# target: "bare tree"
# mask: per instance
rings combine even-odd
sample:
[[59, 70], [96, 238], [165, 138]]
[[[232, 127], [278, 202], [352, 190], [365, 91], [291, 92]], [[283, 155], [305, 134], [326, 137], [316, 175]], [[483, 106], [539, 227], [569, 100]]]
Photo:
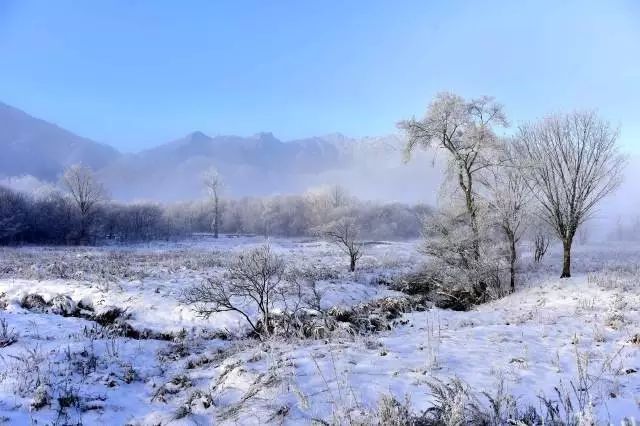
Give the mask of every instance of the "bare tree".
[[421, 120], [412, 119], [400, 122], [397, 126], [406, 132], [408, 139], [406, 150], [407, 160], [416, 147], [444, 149], [449, 155], [449, 172], [456, 177], [464, 198], [464, 202], [474, 240], [474, 255], [477, 260], [480, 256], [478, 213], [478, 206], [474, 184], [476, 174], [489, 164], [493, 163], [488, 159], [496, 141], [494, 126], [506, 126], [507, 122], [501, 106], [489, 97], [468, 101], [457, 95], [450, 93], [439, 93], [429, 107], [425, 117]]
[[546, 232], [542, 231], [540, 232], [536, 232], [534, 236], [534, 263], [540, 263], [544, 257], [547, 251], [550, 244], [550, 239]]
[[350, 264], [349, 270], [354, 273], [357, 261], [361, 258], [363, 245], [359, 235], [359, 229], [355, 219], [348, 217], [344, 217], [324, 227], [321, 233], [340, 248], [343, 252], [349, 256]]
[[618, 187], [621, 182], [622, 174], [626, 160], [618, 151], [616, 143], [619, 131], [611, 128], [610, 124], [597, 116], [596, 112], [575, 112], [570, 114], [554, 115], [536, 123], [523, 125], [519, 130], [517, 148], [520, 156], [524, 161], [522, 169], [532, 189], [533, 193], [541, 204], [542, 213], [541, 217], [551, 226], [563, 244], [563, 266], [561, 278], [571, 277], [571, 247], [578, 228], [589, 218], [598, 202]]
[[[524, 176], [513, 165], [489, 166], [484, 170], [481, 181], [488, 190], [486, 199], [489, 209], [506, 240], [509, 253], [510, 288], [511, 292], [515, 291], [515, 269], [517, 258], [517, 246], [522, 236], [526, 226], [528, 213], [527, 209], [532, 197]], [[514, 156], [510, 151], [510, 145], [506, 145], [503, 154], [506, 162]]]
[[[236, 312], [243, 316], [253, 331], [262, 337], [269, 336], [272, 312], [277, 298], [282, 292], [281, 286], [285, 284], [285, 264], [282, 258], [274, 253], [269, 246], [265, 245], [241, 254], [227, 269], [225, 279], [211, 278], [200, 284], [186, 290], [183, 294], [182, 300], [186, 303], [193, 304], [197, 313], [206, 317], [218, 312]], [[257, 311], [260, 317], [258, 321], [252, 311]]]
[[203, 178], [204, 184], [213, 203], [214, 215], [212, 225], [214, 235], [214, 239], [219, 237], [220, 218], [221, 216], [220, 205], [220, 198], [223, 182], [221, 177], [215, 168], [211, 168], [204, 173]]
[[349, 198], [349, 194], [345, 188], [338, 184], [335, 184], [330, 187], [329, 191], [329, 195], [333, 208], [337, 208], [345, 206], [348, 202]]
[[88, 236], [87, 231], [92, 217], [98, 204], [106, 200], [107, 194], [103, 185], [97, 181], [92, 170], [88, 167], [79, 164], [68, 167], [64, 172], [62, 179], [64, 185], [71, 196], [80, 215], [80, 220], [79, 241], [85, 243]]

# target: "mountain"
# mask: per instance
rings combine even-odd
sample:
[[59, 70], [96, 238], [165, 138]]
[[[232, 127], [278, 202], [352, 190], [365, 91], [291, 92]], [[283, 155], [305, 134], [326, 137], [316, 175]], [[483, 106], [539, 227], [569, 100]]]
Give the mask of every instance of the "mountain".
[[[250, 137], [232, 136], [209, 136], [201, 132], [193, 132], [181, 138], [135, 154], [122, 154], [112, 148], [79, 136], [6, 105], [0, 105], [0, 177], [31, 175], [43, 181], [55, 182], [66, 165], [81, 162], [95, 170], [99, 178], [108, 187], [114, 199], [125, 200], [147, 199], [162, 201], [173, 201], [199, 198], [203, 196], [202, 174], [210, 167], [215, 167], [223, 177], [226, 194], [233, 197], [300, 193], [310, 188], [331, 184], [339, 184], [363, 198], [405, 201], [430, 201], [440, 180], [437, 169], [425, 167], [425, 161], [416, 161], [407, 165], [402, 162], [403, 139], [396, 135], [376, 138], [350, 138], [340, 134], [333, 134], [283, 142], [270, 133], [260, 133]], [[23, 184], [33, 186], [33, 181], [22, 179]]]
[[239, 195], [263, 195], [267, 194], [300, 192], [306, 189], [311, 178], [332, 170], [347, 168], [353, 159], [348, 146], [356, 141], [337, 135], [282, 142], [270, 133], [260, 133], [251, 137], [225, 136], [210, 137], [201, 132], [194, 132], [182, 138], [137, 154], [125, 156], [104, 168], [100, 173], [104, 180], [110, 182], [119, 197], [128, 199], [146, 196], [154, 199], [173, 200], [200, 197], [203, 189], [201, 177], [205, 170], [214, 166], [224, 178], [228, 192]]
[[113, 148], [76, 135], [55, 125], [33, 117], [13, 107], [0, 103], [0, 170], [0, 176], [32, 175], [42, 180], [52, 181], [57, 179], [64, 168], [69, 165], [81, 162], [97, 170], [102, 168], [120, 158], [120, 153]]

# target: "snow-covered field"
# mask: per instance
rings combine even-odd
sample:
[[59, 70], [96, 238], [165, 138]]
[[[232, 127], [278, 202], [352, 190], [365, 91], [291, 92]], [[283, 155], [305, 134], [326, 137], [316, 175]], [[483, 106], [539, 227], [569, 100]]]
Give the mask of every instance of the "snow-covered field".
[[[226, 262], [241, 251], [265, 243], [261, 238], [221, 238], [218, 242], [204, 237], [193, 241], [127, 247], [79, 248], [24, 248], [0, 250], [0, 365], [0, 419], [9, 424], [310, 424], [316, 421], [346, 423], [375, 409], [381, 397], [390, 394], [401, 400], [408, 396], [415, 411], [426, 409], [433, 402], [429, 383], [459, 378], [475, 391], [494, 395], [501, 385], [522, 404], [541, 405], [539, 396], [556, 397], [556, 387], [575, 393], [572, 387], [587, 387], [593, 414], [601, 422], [619, 423], [624, 417], [640, 419], [640, 249], [639, 245], [576, 246], [574, 255], [574, 278], [557, 280], [559, 253], [550, 253], [542, 265], [533, 267], [523, 255], [524, 283], [516, 293], [465, 313], [435, 309], [404, 314], [392, 329], [361, 336], [343, 336], [326, 339], [276, 339], [265, 342], [242, 337], [246, 330], [241, 316], [226, 312], [202, 319], [180, 301], [181, 290], [211, 276], [220, 275]], [[348, 260], [333, 246], [318, 240], [271, 239], [270, 246], [292, 264], [323, 269], [322, 307], [346, 306], [399, 294], [383, 284], [419, 267], [423, 259], [417, 250], [419, 241], [369, 243], [356, 273], [347, 272]], [[93, 319], [55, 314], [70, 309], [69, 304], [100, 314], [116, 307], [126, 310], [128, 324], [140, 334], [137, 339], [110, 335]], [[29, 294], [40, 294], [46, 302], [58, 300], [53, 306], [25, 309], [20, 302]]]

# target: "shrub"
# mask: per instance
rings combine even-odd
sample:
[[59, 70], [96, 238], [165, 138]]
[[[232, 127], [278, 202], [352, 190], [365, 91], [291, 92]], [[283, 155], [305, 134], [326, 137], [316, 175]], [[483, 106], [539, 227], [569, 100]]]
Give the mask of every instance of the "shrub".
[[32, 311], [41, 312], [45, 312], [48, 307], [47, 303], [41, 295], [34, 293], [32, 294], [28, 294], [23, 297], [20, 302], [21, 307]]
[[[261, 336], [268, 336], [271, 331], [271, 320], [276, 301], [280, 299], [286, 285], [285, 278], [285, 263], [282, 257], [275, 254], [268, 245], [246, 251], [239, 255], [227, 269], [225, 279], [212, 278], [185, 291], [182, 298], [185, 303], [193, 304], [196, 312], [203, 316], [208, 317], [217, 312], [237, 312], [242, 316], [255, 334]], [[260, 318], [256, 319], [252, 314], [252, 310], [259, 312]]]

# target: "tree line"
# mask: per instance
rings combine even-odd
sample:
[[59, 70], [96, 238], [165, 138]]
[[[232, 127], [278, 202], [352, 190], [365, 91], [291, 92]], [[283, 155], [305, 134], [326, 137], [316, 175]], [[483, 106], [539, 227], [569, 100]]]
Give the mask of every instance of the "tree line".
[[233, 198], [224, 196], [221, 176], [210, 170], [203, 178], [203, 187], [209, 191], [210, 199], [170, 203], [143, 202], [123, 203], [110, 200], [107, 191], [88, 167], [80, 165], [68, 167], [60, 181], [60, 187], [42, 192], [22, 192], [0, 185], [0, 244], [37, 244], [72, 245], [141, 242], [184, 238], [196, 233], [210, 233], [217, 238], [219, 233], [293, 237], [317, 235], [348, 216], [359, 236], [374, 239], [402, 239], [419, 237], [422, 229], [422, 219], [432, 211], [428, 206], [362, 201], [348, 194], [345, 189], [337, 185], [321, 188], [299, 195]]

